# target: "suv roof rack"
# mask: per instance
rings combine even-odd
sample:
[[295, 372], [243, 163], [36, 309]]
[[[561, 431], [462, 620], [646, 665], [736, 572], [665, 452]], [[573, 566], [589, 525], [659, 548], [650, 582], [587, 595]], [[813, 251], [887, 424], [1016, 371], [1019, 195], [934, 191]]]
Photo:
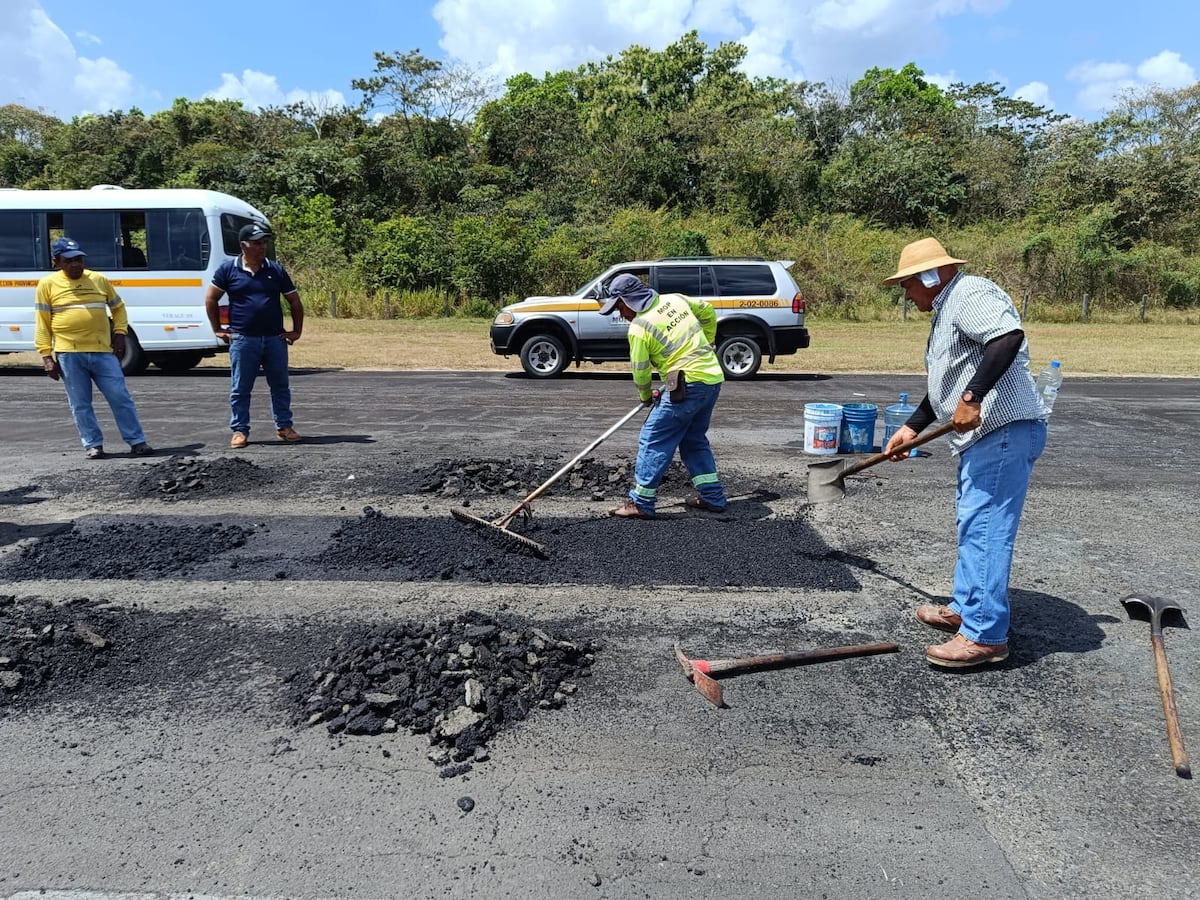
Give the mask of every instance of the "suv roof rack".
[[667, 261], [714, 261], [719, 260], [724, 261], [737, 260], [760, 261], [765, 261], [765, 258], [760, 256], [710, 256], [684, 256], [662, 257], [657, 260], [658, 262]]

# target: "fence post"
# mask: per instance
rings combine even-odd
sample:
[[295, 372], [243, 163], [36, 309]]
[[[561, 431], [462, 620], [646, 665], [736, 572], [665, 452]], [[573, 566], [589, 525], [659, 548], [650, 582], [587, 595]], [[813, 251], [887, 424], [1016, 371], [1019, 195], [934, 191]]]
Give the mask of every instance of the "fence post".
[[1088, 321], [1089, 307], [1089, 295], [1085, 293], [1083, 294], [1082, 309], [1082, 322], [1085, 323]]
[[908, 308], [909, 304], [908, 303], [907, 295], [903, 298], [902, 309], [902, 320], [905, 321], [907, 320]]
[[390, 291], [385, 291], [385, 296], [383, 309], [384, 319], [391, 319], [392, 317], [390, 298]]
[[1024, 293], [1022, 311], [1021, 315], [1022, 319], [1027, 318], [1030, 295], [1031, 291], [1027, 290]]
[[443, 306], [443, 317], [450, 317], [451, 314], [450, 307], [449, 293], [444, 293]]
[[1148, 298], [1146, 294], [1143, 294], [1142, 299], [1141, 305], [1140, 318], [1143, 323], [1145, 322], [1147, 306], [1147, 302]]
[[331, 290], [330, 295], [330, 314], [331, 318], [337, 318], [337, 294], [336, 290]]

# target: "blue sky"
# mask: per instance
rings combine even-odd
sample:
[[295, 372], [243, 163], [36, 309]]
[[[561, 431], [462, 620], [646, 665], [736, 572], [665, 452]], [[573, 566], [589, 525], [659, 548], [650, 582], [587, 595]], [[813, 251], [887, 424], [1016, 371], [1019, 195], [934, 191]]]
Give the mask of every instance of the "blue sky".
[[372, 74], [374, 52], [420, 49], [426, 56], [471, 67], [500, 83], [516, 71], [542, 75], [613, 55], [634, 43], [660, 49], [694, 27], [711, 48], [725, 39], [743, 43], [750, 50], [743, 68], [750, 74], [822, 81], [842, 90], [873, 66], [898, 68], [913, 61], [937, 84], [1000, 82], [1009, 93], [1087, 120], [1099, 118], [1123, 91], [1155, 84], [1172, 90], [1195, 83], [1200, 65], [1200, 31], [1192, 3], [1177, 0], [885, 0], [415, 0], [355, 0], [344, 5], [310, 0], [182, 3], [164, 0], [0, 0], [0, 104], [19, 103], [67, 119], [80, 114], [138, 107], [148, 114], [169, 107], [175, 98], [227, 97], [254, 108], [305, 99], [323, 106], [359, 101], [350, 80]]

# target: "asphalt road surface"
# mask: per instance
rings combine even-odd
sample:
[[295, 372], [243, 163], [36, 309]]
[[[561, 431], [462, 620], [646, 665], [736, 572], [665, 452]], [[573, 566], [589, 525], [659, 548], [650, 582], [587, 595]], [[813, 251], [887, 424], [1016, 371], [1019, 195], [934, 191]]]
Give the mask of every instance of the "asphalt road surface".
[[[1200, 895], [1200, 793], [1173, 770], [1146, 619], [1128, 615], [1120, 600], [1130, 594], [1161, 596], [1195, 611], [1200, 573], [1196, 512], [1200, 381], [1066, 379], [1030, 491], [1014, 562], [1012, 653], [1005, 665], [963, 674], [928, 667], [923, 649], [943, 636], [914, 621], [913, 607], [948, 594], [954, 558], [954, 461], [939, 440], [918, 458], [880, 465], [851, 480], [843, 503], [807, 503], [802, 407], [812, 401], [894, 403], [899, 390], [922, 396], [921, 378], [778, 375], [724, 388], [711, 437], [734, 502], [719, 517], [684, 509], [685, 480], [668, 481], [654, 523], [605, 518], [627, 487], [639, 418], [592, 453], [594, 482], [561, 481], [518, 526], [548, 549], [547, 561], [517, 554], [448, 514], [456, 505], [493, 520], [588, 443], [637, 402], [626, 372], [612, 366], [544, 383], [505, 373], [296, 373], [292, 379], [299, 446], [275, 442], [264, 382], [255, 394], [250, 447], [228, 450], [227, 372], [151, 373], [130, 382], [156, 457], [131, 459], [102, 410], [111, 459], [85, 461], [60, 386], [29, 370], [0, 370], [0, 618], [99, 610], [124, 629], [105, 657], [74, 655], [41, 683], [0, 689], [0, 897], [96, 898], [170, 896], [295, 898], [1192, 897]], [[424, 734], [342, 735], [298, 723], [290, 694], [344, 636], [372, 623], [441, 621], [467, 611], [517, 616], [556, 638], [597, 642], [594, 670], [560, 708], [538, 709], [500, 733], [468, 773], [442, 778]], [[701, 659], [895, 640], [900, 652], [723, 678], [726, 709], [713, 708], [682, 676], [672, 644]], [[1184, 738], [1200, 754], [1200, 650], [1182, 615], [1163, 628]], [[471, 490], [472, 467], [493, 462], [518, 474], [499, 492]], [[37, 645], [39, 631], [7, 635]]]

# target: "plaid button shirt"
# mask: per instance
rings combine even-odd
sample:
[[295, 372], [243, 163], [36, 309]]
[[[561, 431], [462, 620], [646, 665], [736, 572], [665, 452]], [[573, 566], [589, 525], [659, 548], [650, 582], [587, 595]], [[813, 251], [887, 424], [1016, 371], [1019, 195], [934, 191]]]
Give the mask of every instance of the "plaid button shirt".
[[[989, 341], [1021, 328], [1020, 316], [1008, 294], [988, 279], [958, 272], [935, 298], [926, 354], [928, 394], [937, 422], [947, 421], [952, 417], [966, 387], [981, 363], [985, 346]], [[969, 432], [951, 435], [950, 441], [953, 451], [960, 454], [983, 436], [1014, 421], [1046, 418], [1036, 392], [1026, 338], [1023, 342], [1014, 361], [983, 400], [981, 409], [982, 425]]]

